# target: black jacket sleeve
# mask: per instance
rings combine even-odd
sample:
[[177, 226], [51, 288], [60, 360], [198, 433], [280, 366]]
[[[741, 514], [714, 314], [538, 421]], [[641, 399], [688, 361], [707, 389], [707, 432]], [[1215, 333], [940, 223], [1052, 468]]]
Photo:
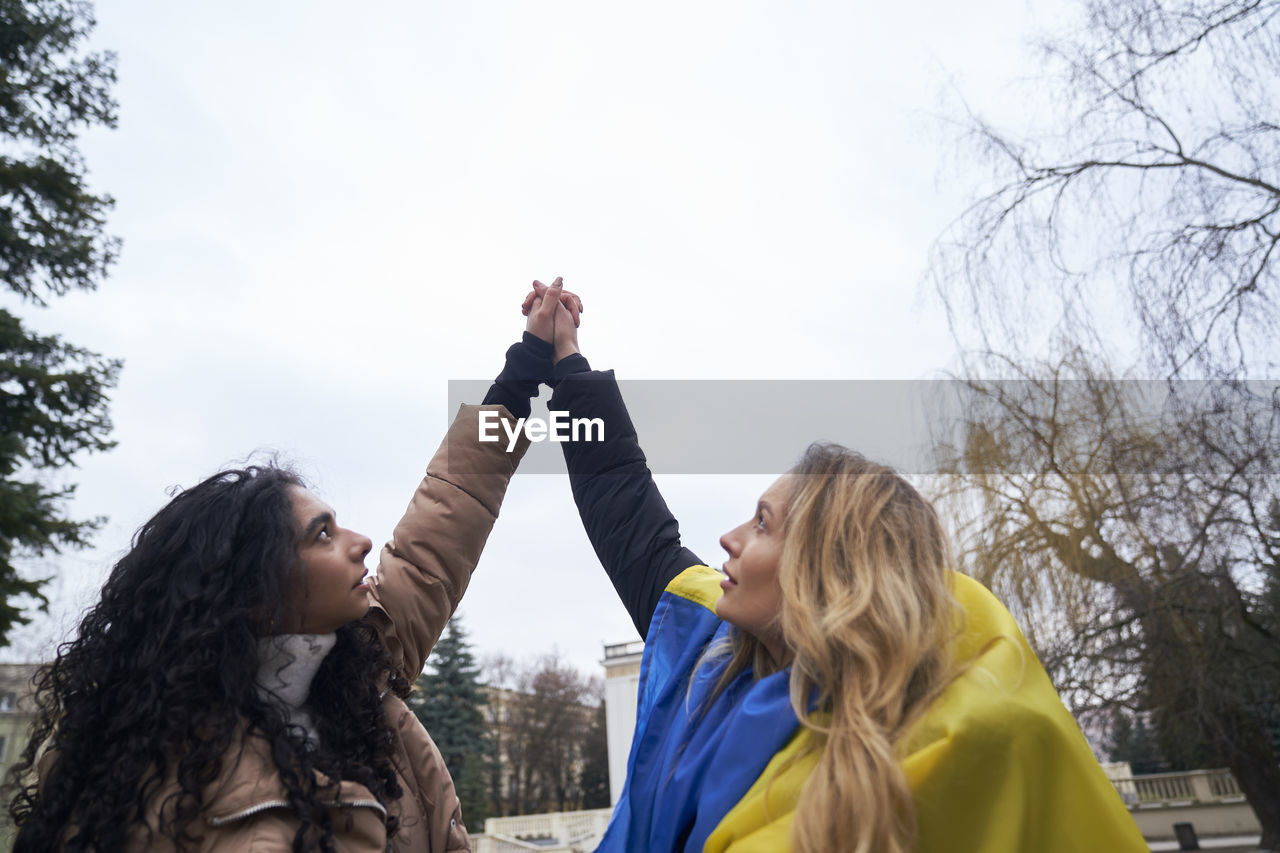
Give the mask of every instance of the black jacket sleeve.
[[482, 405], [501, 404], [516, 418], [527, 418], [531, 412], [530, 399], [538, 395], [540, 382], [552, 374], [552, 345], [525, 331], [521, 341], [508, 348], [503, 369], [493, 383], [482, 401]]
[[548, 408], [568, 412], [571, 418], [601, 418], [604, 423], [604, 441], [563, 442], [572, 492], [589, 539], [642, 638], [646, 636], [651, 616], [666, 585], [683, 570], [702, 561], [681, 543], [678, 524], [665, 503], [653, 479], [612, 372], [585, 371], [561, 376]]

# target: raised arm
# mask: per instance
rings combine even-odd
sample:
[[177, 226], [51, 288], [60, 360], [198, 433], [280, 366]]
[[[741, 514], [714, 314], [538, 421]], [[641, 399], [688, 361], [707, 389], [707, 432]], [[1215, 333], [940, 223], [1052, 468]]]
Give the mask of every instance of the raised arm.
[[527, 416], [540, 379], [549, 372], [554, 308], [550, 302], [531, 311], [524, 338], [508, 349], [505, 365], [484, 399], [487, 406], [462, 406], [390, 539], [381, 551], [377, 575], [371, 584], [371, 619], [380, 631], [394, 662], [410, 682], [420, 674], [427, 658], [464, 593], [496, 518], [511, 477], [529, 444], [522, 432], [515, 447], [508, 453], [507, 442], [479, 442], [480, 412], [493, 411], [506, 420]]
[[681, 543], [678, 524], [665, 503], [653, 479], [612, 371], [591, 371], [585, 358], [577, 350], [575, 333], [571, 345], [562, 338], [558, 314], [555, 340], [556, 360], [552, 378], [556, 388], [549, 405], [552, 410], [569, 412], [571, 418], [601, 418], [604, 423], [604, 441], [565, 442], [563, 447], [573, 493], [583, 524], [597, 555], [642, 637], [647, 635], [650, 619], [667, 584], [683, 570], [702, 561]]
[[480, 411], [495, 410], [506, 420], [512, 417], [503, 406], [462, 406], [459, 411], [392, 536], [380, 553], [377, 575], [371, 584], [372, 607], [369, 617], [379, 629], [393, 660], [410, 683], [420, 674], [428, 656], [465, 591], [499, 511], [509, 481], [529, 443], [523, 436], [509, 454], [504, 443], [478, 442]]

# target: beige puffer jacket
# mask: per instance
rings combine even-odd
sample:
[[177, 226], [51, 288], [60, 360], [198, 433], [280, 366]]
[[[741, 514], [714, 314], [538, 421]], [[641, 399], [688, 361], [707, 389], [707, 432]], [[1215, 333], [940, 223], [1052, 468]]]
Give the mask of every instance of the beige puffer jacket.
[[[493, 525], [509, 481], [529, 444], [526, 438], [509, 454], [505, 443], [478, 442], [478, 411], [489, 409], [511, 418], [503, 406], [463, 406], [381, 555], [368, 617], [379, 628], [386, 646], [409, 683], [417, 677], [466, 588]], [[388, 846], [385, 829], [386, 812], [365, 787], [345, 781], [335, 790], [331, 810], [339, 850], [345, 853], [440, 853], [470, 850], [458, 797], [439, 751], [419, 721], [401, 699], [388, 692], [383, 701], [396, 733], [393, 761], [404, 795], [390, 805], [390, 813], [399, 817], [401, 827]], [[265, 740], [250, 737], [230, 752], [220, 777], [204, 789], [204, 814], [189, 831], [201, 841], [190, 850], [259, 853], [290, 851], [297, 826]], [[171, 846], [139, 825], [130, 840], [129, 850], [172, 850]], [[161, 804], [169, 791], [162, 791], [149, 802]], [[156, 826], [159, 815], [152, 812], [145, 824]]]

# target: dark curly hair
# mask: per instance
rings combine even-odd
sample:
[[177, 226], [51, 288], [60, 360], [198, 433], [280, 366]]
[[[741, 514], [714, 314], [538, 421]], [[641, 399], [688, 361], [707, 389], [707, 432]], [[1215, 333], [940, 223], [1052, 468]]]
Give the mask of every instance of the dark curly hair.
[[[202, 791], [235, 756], [226, 755], [241, 736], [261, 736], [268, 744], [298, 824], [293, 850], [334, 851], [334, 828], [315, 774], [362, 783], [384, 805], [402, 795], [389, 757], [394, 737], [380, 698], [385, 688], [407, 696], [409, 685], [394, 669], [374, 627], [364, 620], [344, 625], [312, 684], [308, 701], [320, 742], [310, 748], [275, 705], [262, 700], [255, 688], [258, 640], [281, 622], [289, 576], [300, 570], [298, 526], [293, 513], [291, 489], [303, 483], [293, 472], [271, 465], [223, 471], [178, 494], [137, 532], [129, 552], [115, 565], [98, 602], [83, 618], [78, 633], [35, 678], [38, 713], [29, 744], [9, 779], [16, 788], [9, 812], [18, 828], [15, 851], [107, 851], [120, 849], [151, 800], [175, 775], [178, 787], [162, 804], [166, 822], [157, 829], [180, 849], [195, 840], [188, 831], [203, 808]], [[31, 772], [47, 749], [56, 757], [38, 785]]]

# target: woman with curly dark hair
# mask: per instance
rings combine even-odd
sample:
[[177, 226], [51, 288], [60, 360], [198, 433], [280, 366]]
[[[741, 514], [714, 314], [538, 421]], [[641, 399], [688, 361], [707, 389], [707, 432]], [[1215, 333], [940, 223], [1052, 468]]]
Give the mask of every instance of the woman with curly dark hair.
[[403, 700], [467, 586], [527, 438], [514, 447], [478, 441], [480, 411], [524, 417], [550, 360], [554, 308], [562, 299], [576, 323], [580, 302], [557, 283], [531, 314], [524, 339], [509, 349], [505, 367], [481, 407], [463, 406], [380, 558], [376, 576], [366, 576], [371, 540], [340, 525], [333, 510], [307, 491], [299, 477], [274, 465], [223, 471], [179, 494], [136, 533], [131, 550], [118, 562], [76, 636], [36, 678], [38, 715], [30, 742], [12, 777], [20, 786], [10, 805], [19, 851], [191, 850], [449, 851], [470, 849], [457, 797], [439, 751]]

